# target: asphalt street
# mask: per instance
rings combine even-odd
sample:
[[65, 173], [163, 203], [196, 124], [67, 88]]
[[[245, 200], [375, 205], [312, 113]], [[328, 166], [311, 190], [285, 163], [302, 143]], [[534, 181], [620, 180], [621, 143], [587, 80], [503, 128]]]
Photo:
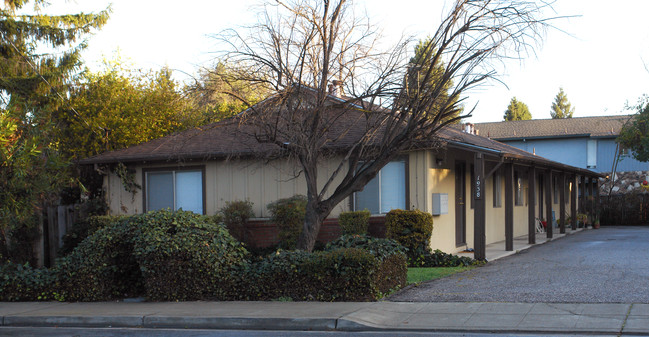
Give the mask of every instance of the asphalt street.
[[482, 267], [441, 279], [431, 281], [407, 288], [389, 297], [389, 301], [410, 302], [498, 302], [557, 303], [649, 303], [649, 227], [603, 227], [597, 230], [584, 231], [564, 238], [533, 247], [520, 253], [491, 262]]

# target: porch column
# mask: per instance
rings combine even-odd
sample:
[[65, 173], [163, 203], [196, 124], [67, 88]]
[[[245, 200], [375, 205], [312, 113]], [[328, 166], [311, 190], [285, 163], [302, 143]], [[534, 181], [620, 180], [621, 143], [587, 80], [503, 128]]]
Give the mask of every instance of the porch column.
[[559, 233], [564, 234], [566, 233], [566, 173], [562, 171], [559, 175], [559, 213], [562, 213], [559, 216]]
[[573, 231], [577, 229], [577, 193], [578, 189], [577, 180], [577, 175], [573, 174], [571, 177], [572, 188], [571, 193], [571, 216], [570, 214], [571, 220], [571, 228]]
[[482, 153], [476, 153], [474, 159], [474, 175], [475, 179], [474, 184], [474, 194], [472, 197], [474, 201], [474, 259], [482, 261], [486, 260], [486, 232], [485, 227], [486, 221], [484, 192], [485, 188], [484, 181], [484, 159]]
[[545, 178], [544, 176], [545, 184], [545, 192], [546, 214], [546, 234], [547, 238], [553, 238], [552, 213], [552, 173], [551, 169], [547, 169], [545, 173]]
[[513, 237], [514, 233], [513, 228], [513, 213], [514, 209], [513, 190], [513, 181], [514, 177], [513, 172], [513, 163], [507, 163], [504, 170], [505, 190], [505, 227], [506, 247], [506, 251], [513, 251]]
[[535, 244], [536, 242], [535, 212], [536, 196], [536, 171], [534, 166], [531, 166], [528, 171], [528, 244]]
[[581, 176], [581, 184], [579, 184], [579, 213], [586, 213], [586, 211], [584, 208], [586, 204], [586, 176]]
[[591, 177], [589, 179], [589, 201], [588, 199], [589, 205], [589, 209], [590, 213], [589, 216], [591, 220], [590, 225], [591, 223], [591, 227], [594, 223], [596, 214], [595, 213], [595, 206], [594, 187], [596, 183], [595, 178]]
[[594, 213], [596, 218], [599, 218], [600, 198], [599, 178], [595, 178], [594, 189], [595, 189], [594, 194]]

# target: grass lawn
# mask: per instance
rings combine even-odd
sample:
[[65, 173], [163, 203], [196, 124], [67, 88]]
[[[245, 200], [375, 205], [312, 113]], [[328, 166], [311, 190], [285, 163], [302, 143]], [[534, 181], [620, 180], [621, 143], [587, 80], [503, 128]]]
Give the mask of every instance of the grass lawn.
[[417, 283], [439, 278], [445, 277], [452, 274], [472, 269], [474, 268], [472, 265], [468, 267], [440, 267], [418, 268], [408, 268], [407, 276], [407, 280], [408, 284]]

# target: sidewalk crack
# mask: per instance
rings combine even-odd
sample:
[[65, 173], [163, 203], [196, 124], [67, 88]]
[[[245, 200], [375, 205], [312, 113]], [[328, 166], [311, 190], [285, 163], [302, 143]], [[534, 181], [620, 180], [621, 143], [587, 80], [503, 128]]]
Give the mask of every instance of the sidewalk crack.
[[630, 305], [626, 315], [622, 324], [618, 335], [616, 336], [619, 337], [622, 335], [626, 325], [628, 319], [630, 315], [630, 313], [634, 305], [634, 303], [630, 303], [632, 304]]

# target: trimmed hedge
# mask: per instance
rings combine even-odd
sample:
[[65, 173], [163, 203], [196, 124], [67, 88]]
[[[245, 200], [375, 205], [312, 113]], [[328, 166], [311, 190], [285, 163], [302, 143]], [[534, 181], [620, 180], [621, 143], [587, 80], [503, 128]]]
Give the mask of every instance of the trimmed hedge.
[[254, 213], [252, 209], [253, 203], [249, 201], [236, 200], [231, 202], [226, 202], [225, 206], [220, 210], [221, 218], [231, 235], [236, 239], [242, 242], [246, 243], [246, 237], [247, 235], [245, 226], [249, 218], [253, 217]]
[[296, 195], [292, 197], [281, 199], [267, 205], [268, 208], [271, 214], [271, 222], [276, 224], [279, 229], [279, 235], [280, 247], [284, 249], [295, 249], [296, 247], [297, 241], [302, 231], [305, 217], [307, 198], [302, 195]]
[[407, 273], [405, 258], [402, 254], [394, 254], [380, 259], [368, 250], [357, 248], [341, 248], [326, 251], [311, 253], [300, 251], [280, 251], [270, 255], [265, 259], [252, 265], [248, 272], [247, 299], [264, 300], [271, 300], [281, 298], [288, 298], [301, 301], [307, 300], [328, 301], [369, 301], [378, 299], [383, 294], [400, 287], [405, 286]]
[[63, 237], [63, 244], [58, 253], [62, 255], [67, 255], [85, 239], [96, 231], [124, 218], [124, 216], [91, 216], [82, 220], [75, 222]]
[[298, 300], [341, 301], [368, 301], [378, 299], [384, 294], [405, 285], [407, 272], [404, 248], [393, 240], [372, 238], [367, 236], [345, 236], [329, 244], [324, 251], [313, 253], [301, 251], [278, 251], [253, 264], [249, 260], [249, 255], [241, 243], [232, 238], [225, 227], [214, 223], [211, 218], [187, 212], [172, 212], [164, 210], [121, 218], [93, 233], [51, 269], [34, 269], [28, 266], [10, 264], [0, 265], [0, 300], [7, 301], [49, 300], [84, 301], [103, 301], [144, 296], [149, 300], [269, 300], [283, 298]]
[[236, 296], [234, 286], [238, 282], [236, 269], [243, 269], [247, 262], [247, 253], [240, 243], [231, 237], [224, 227], [210, 222], [208, 217], [197, 215], [190, 212], [162, 210], [128, 217], [94, 233], [65, 258], [59, 261], [56, 272], [67, 300], [86, 301], [107, 300], [145, 295], [152, 300], [230, 299]]
[[406, 255], [407, 249], [394, 240], [391, 239], [377, 238], [367, 235], [344, 235], [330, 242], [325, 246], [325, 250], [333, 250], [343, 248], [359, 248], [367, 250], [373, 255], [380, 260], [383, 260], [392, 255]]
[[369, 225], [370, 211], [368, 210], [364, 210], [362, 211], [356, 211], [342, 212], [338, 218], [340, 227], [343, 235], [355, 235], [353, 234], [362, 235], [367, 234]]
[[423, 256], [430, 253], [430, 240], [432, 235], [433, 225], [433, 219], [431, 214], [417, 210], [402, 210], [396, 209], [389, 212], [386, 216], [385, 224], [386, 226], [386, 237], [397, 241], [408, 249], [407, 256], [410, 265], [418, 265]]

